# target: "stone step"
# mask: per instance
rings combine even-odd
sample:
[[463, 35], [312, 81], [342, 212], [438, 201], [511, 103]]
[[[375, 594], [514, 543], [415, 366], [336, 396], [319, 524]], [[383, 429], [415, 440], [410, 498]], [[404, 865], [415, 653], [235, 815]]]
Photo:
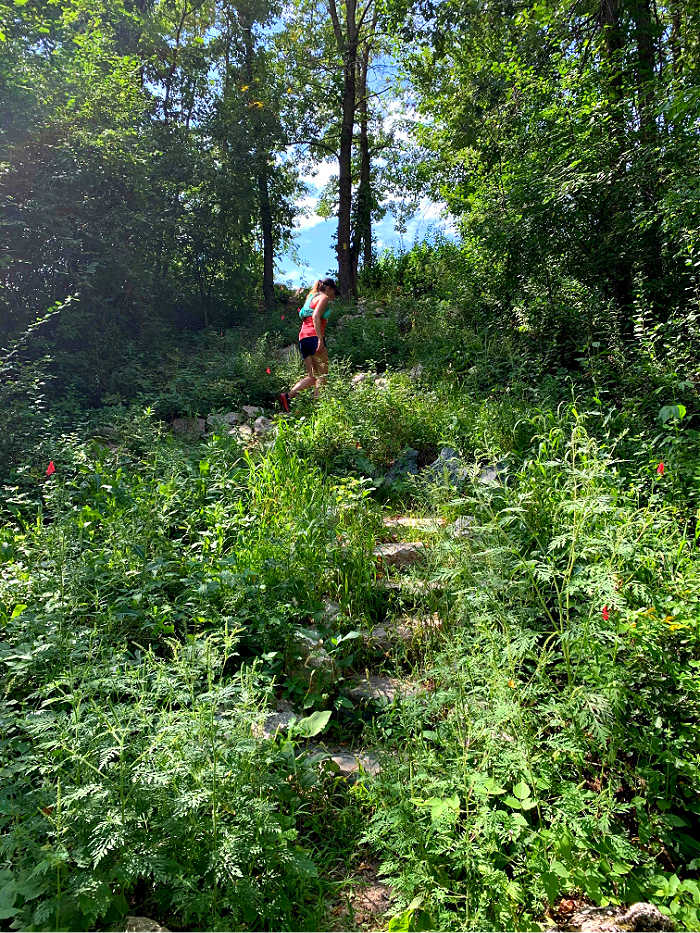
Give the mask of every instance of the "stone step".
[[350, 699], [356, 702], [363, 703], [371, 702], [381, 704], [390, 704], [399, 699], [414, 695], [422, 689], [420, 685], [411, 681], [403, 681], [397, 678], [379, 675], [364, 675], [355, 679], [350, 687], [344, 691]]
[[425, 640], [442, 629], [442, 620], [436, 612], [429, 616], [405, 616], [398, 619], [390, 620], [380, 625], [375, 626], [369, 634], [365, 636], [365, 641], [368, 647], [388, 651], [398, 644], [407, 645], [413, 642]]
[[378, 590], [393, 594], [414, 598], [430, 593], [441, 593], [446, 586], [441, 580], [427, 580], [416, 577], [399, 575], [390, 578], [384, 577], [377, 578], [376, 585]]
[[338, 747], [313, 746], [308, 751], [333, 763], [338, 772], [339, 777], [352, 780], [358, 778], [362, 772], [374, 777], [381, 772], [381, 766], [379, 760], [373, 753], [361, 750], [353, 751]]
[[424, 556], [425, 550], [425, 545], [421, 542], [393, 542], [391, 543], [386, 543], [376, 546], [373, 552], [375, 559], [384, 566], [403, 567], [408, 566], [418, 561]]
[[424, 518], [412, 516], [397, 516], [383, 518], [383, 526], [390, 529], [399, 528], [408, 528], [428, 533], [435, 533], [440, 531], [444, 527], [446, 523], [444, 519], [434, 518]]

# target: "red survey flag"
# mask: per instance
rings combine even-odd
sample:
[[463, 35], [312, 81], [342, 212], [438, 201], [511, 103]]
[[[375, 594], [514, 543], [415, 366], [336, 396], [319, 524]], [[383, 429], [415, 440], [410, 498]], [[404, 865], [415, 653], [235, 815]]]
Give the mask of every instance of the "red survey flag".
[[52, 462], [51, 460], [46, 470], [46, 475], [50, 477], [56, 470], [53, 460]]

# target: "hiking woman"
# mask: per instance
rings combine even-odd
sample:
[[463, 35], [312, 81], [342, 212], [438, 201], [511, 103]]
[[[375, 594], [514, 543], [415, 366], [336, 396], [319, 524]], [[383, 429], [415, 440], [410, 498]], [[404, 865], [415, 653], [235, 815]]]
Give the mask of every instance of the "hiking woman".
[[330, 315], [330, 304], [337, 296], [337, 288], [333, 279], [328, 278], [316, 282], [307, 297], [304, 305], [299, 312], [302, 322], [299, 334], [299, 348], [303, 359], [307, 374], [288, 391], [280, 394], [279, 399], [284, 411], [290, 411], [290, 400], [300, 392], [308, 388], [314, 387], [314, 396], [318, 399], [320, 388], [324, 384], [328, 369], [328, 356], [324, 338], [327, 322]]

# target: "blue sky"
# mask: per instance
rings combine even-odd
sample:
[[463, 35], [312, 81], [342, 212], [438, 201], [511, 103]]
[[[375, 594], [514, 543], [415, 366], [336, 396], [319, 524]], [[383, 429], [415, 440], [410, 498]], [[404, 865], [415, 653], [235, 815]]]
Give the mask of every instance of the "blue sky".
[[[279, 257], [276, 264], [276, 281], [285, 283], [291, 286], [306, 285], [318, 278], [337, 273], [337, 263], [333, 239], [337, 226], [337, 218], [323, 219], [315, 211], [321, 191], [327, 181], [337, 171], [334, 162], [323, 162], [314, 178], [310, 176], [304, 179], [311, 193], [300, 202], [307, 214], [297, 219], [294, 240], [298, 261], [289, 252]], [[423, 198], [416, 213], [407, 225], [405, 233], [399, 234], [396, 229], [395, 219], [390, 213], [374, 226], [374, 236], [377, 249], [403, 247], [407, 248], [433, 231], [440, 230], [447, 234], [453, 233], [454, 229], [444, 205]]]
[[[292, 286], [305, 285], [329, 274], [334, 275], [338, 271], [333, 239], [337, 226], [337, 218], [324, 219], [316, 213], [320, 196], [330, 179], [337, 176], [338, 168], [337, 158], [330, 158], [318, 164], [302, 178], [308, 193], [297, 202], [304, 212], [296, 221], [293, 250], [279, 257], [276, 264], [276, 280]], [[396, 230], [396, 218], [390, 213], [374, 225], [373, 232], [376, 250], [380, 252], [386, 248], [408, 248], [416, 241], [422, 239], [432, 231], [439, 230], [448, 235], [455, 235], [455, 228], [445, 206], [423, 197], [415, 214], [407, 223], [403, 235]], [[405, 101], [397, 97], [385, 102], [384, 127], [393, 131], [397, 142], [409, 143], [410, 137], [405, 120], [415, 116], [415, 112]], [[380, 77], [391, 73], [392, 67], [384, 62]]]

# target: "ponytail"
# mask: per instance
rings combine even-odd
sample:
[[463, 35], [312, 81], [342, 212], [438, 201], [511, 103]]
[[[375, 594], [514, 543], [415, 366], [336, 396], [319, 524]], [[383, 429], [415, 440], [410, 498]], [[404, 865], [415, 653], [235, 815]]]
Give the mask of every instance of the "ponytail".
[[337, 292], [337, 285], [333, 279], [328, 278], [323, 280], [317, 280], [312, 287], [307, 298], [312, 298], [322, 292], [325, 292], [326, 287], [331, 287]]

